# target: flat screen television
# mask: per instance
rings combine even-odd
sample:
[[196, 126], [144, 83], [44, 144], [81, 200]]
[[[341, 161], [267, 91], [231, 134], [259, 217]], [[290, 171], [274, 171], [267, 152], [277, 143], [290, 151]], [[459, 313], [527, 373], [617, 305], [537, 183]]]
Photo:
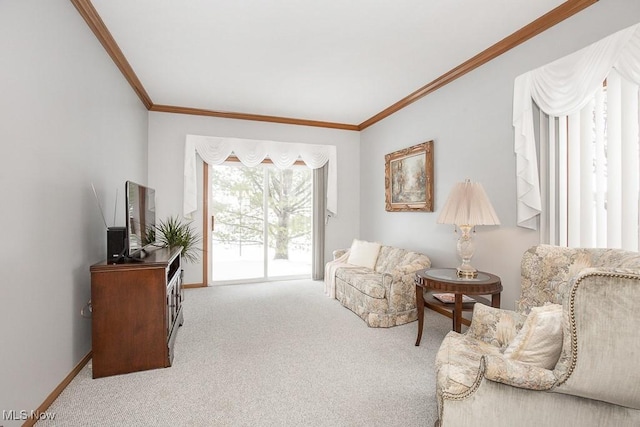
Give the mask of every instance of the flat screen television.
[[145, 256], [145, 248], [156, 243], [156, 218], [155, 191], [148, 187], [129, 181], [125, 183], [126, 207], [126, 227], [127, 243], [126, 256], [129, 258], [140, 258]]

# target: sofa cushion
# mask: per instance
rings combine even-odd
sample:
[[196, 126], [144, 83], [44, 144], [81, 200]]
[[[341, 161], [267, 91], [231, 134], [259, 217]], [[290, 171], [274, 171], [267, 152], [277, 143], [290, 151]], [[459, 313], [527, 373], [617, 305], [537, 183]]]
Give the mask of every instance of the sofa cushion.
[[549, 304], [544, 306], [532, 308], [522, 328], [504, 352], [505, 357], [525, 363], [547, 369], [553, 369], [558, 361], [562, 348], [563, 338], [562, 325], [563, 307], [557, 304]]
[[353, 268], [341, 268], [337, 270], [336, 277], [344, 281], [357, 290], [373, 298], [385, 298], [385, 289], [382, 283], [382, 274], [376, 273], [372, 270], [365, 267], [357, 267]]
[[363, 240], [354, 239], [352, 244], [347, 262], [350, 264], [365, 267], [372, 269], [375, 267], [377, 261], [381, 246], [379, 243], [363, 241]]

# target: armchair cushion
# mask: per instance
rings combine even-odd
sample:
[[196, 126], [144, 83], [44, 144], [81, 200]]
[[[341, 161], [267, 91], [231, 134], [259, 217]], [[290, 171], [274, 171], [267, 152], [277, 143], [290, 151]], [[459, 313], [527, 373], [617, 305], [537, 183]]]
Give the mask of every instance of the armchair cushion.
[[563, 341], [562, 324], [563, 309], [560, 304], [550, 304], [544, 306], [532, 308], [521, 330], [504, 352], [505, 357], [535, 366], [547, 369], [553, 369], [558, 361], [562, 348]]
[[348, 283], [359, 292], [370, 297], [381, 299], [385, 297], [386, 293], [385, 287], [381, 286], [381, 275], [376, 273], [372, 270], [365, 267], [354, 266], [353, 268], [344, 268], [337, 271], [336, 277]]
[[498, 347], [456, 332], [450, 332], [443, 341], [436, 357], [437, 385], [437, 394], [443, 396], [460, 396], [472, 392], [482, 372], [487, 379], [520, 388], [532, 390], [549, 390], [558, 382], [552, 370], [542, 368], [507, 358], [500, 351]]

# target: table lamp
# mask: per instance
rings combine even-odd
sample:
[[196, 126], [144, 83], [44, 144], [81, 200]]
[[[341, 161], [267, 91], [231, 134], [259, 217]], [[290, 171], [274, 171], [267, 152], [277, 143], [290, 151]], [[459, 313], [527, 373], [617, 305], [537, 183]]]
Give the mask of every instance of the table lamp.
[[461, 265], [457, 269], [457, 277], [468, 278], [473, 278], [477, 276], [477, 271], [470, 263], [474, 253], [475, 249], [471, 232], [476, 225], [499, 225], [500, 222], [481, 184], [472, 182], [467, 178], [464, 182], [457, 183], [452, 190], [437, 220], [441, 224], [452, 224], [459, 228], [461, 233], [457, 242], [457, 252], [462, 261]]

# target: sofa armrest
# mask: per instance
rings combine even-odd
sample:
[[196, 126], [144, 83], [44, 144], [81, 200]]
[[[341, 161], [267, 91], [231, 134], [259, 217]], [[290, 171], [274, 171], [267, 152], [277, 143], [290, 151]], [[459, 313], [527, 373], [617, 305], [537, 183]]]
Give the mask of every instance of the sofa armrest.
[[333, 260], [335, 260], [346, 254], [349, 250], [349, 248], [345, 248], [341, 249], [337, 249], [333, 251]]
[[480, 303], [475, 303], [473, 311], [472, 322], [466, 333], [467, 336], [497, 347], [503, 349], [507, 347], [523, 326], [526, 316], [514, 311], [490, 307]]
[[390, 274], [396, 278], [408, 274], [412, 275], [419, 270], [424, 269], [430, 267], [430, 263], [423, 261], [415, 261], [404, 265], [398, 266], [391, 270]]
[[430, 261], [426, 260], [417, 260], [413, 262], [395, 267], [391, 270], [382, 273], [382, 281], [389, 303], [390, 310], [403, 311], [415, 308], [415, 287], [414, 282], [415, 272], [422, 269], [430, 267]]
[[481, 370], [484, 371], [484, 376], [489, 380], [520, 388], [532, 390], [548, 390], [558, 383], [553, 371], [512, 360], [501, 355], [486, 355], [482, 357], [481, 366]]
[[405, 290], [393, 285], [400, 283], [410, 283], [413, 287], [414, 279], [414, 275], [416, 271], [429, 267], [429, 263], [426, 266], [424, 262], [413, 262], [413, 263], [397, 266], [391, 270], [382, 273], [382, 277], [383, 285], [388, 293], [392, 295], [398, 292], [405, 292]]

